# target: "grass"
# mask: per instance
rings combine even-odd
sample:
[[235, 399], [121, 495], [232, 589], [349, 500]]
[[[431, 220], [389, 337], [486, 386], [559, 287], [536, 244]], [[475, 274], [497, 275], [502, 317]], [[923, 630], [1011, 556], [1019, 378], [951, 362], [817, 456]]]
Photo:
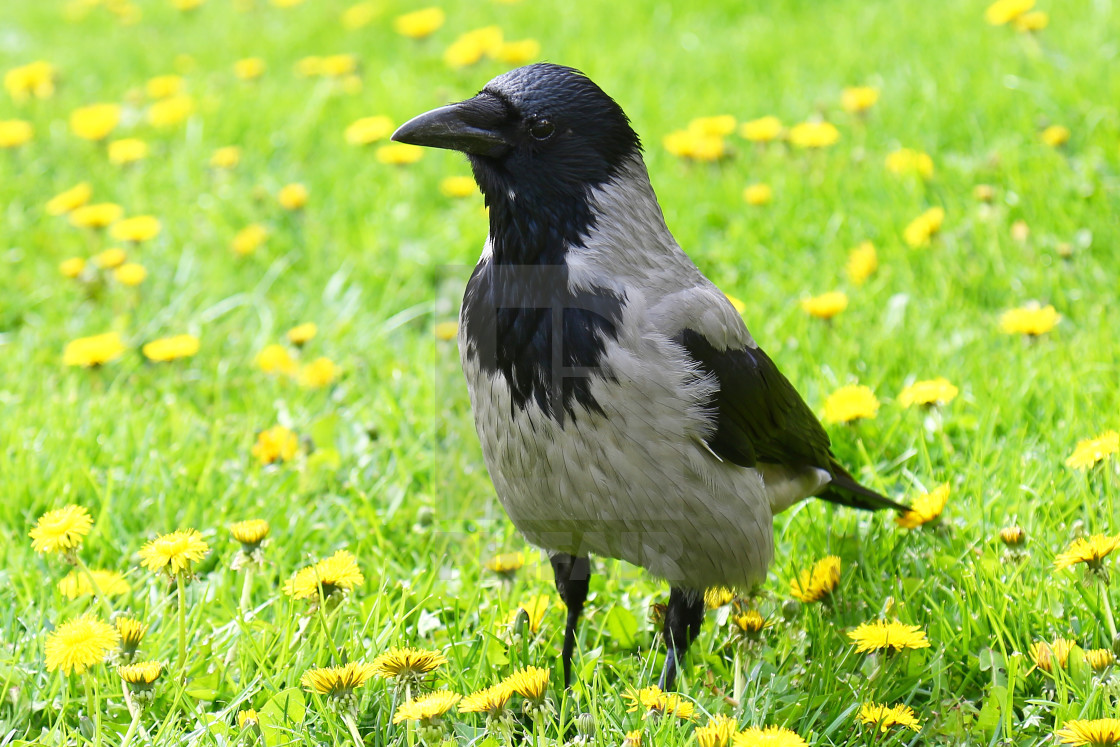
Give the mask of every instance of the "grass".
[[[435, 339], [435, 323], [454, 320], [462, 287], [487, 232], [480, 197], [442, 197], [440, 179], [469, 172], [459, 155], [429, 151], [416, 165], [388, 166], [342, 138], [348, 123], [379, 113], [396, 121], [472, 93], [507, 67], [492, 61], [450, 70], [441, 55], [461, 31], [498, 23], [508, 39], [537, 38], [544, 58], [584, 69], [625, 107], [646, 144], [648, 164], [670, 226], [702, 270], [745, 303], [750, 330], [818, 412], [833, 389], [858, 380], [883, 400], [877, 417], [829, 429], [838, 456], [868, 482], [906, 501], [945, 482], [952, 492], [941, 522], [908, 532], [890, 520], [808, 501], [776, 519], [776, 559], [765, 585], [744, 601], [774, 621], [759, 644], [734, 654], [724, 608], [709, 615], [680, 687], [701, 714], [726, 713], [746, 725], [784, 724], [813, 744], [1046, 744], [1067, 720], [1115, 715], [1120, 687], [1112, 673], [1092, 674], [1080, 651], [1113, 646], [1095, 579], [1078, 568], [1055, 572], [1052, 559], [1076, 537], [1117, 532], [1116, 458], [1083, 472], [1063, 465], [1078, 441], [1117, 427], [1120, 141], [1119, 12], [1109, 0], [1047, 4], [1052, 24], [1034, 36], [984, 23], [984, 2], [807, 2], [664, 4], [446, 2], [447, 24], [422, 42], [395, 35], [391, 19], [412, 7], [380, 2], [369, 25], [349, 31], [339, 21], [349, 2], [310, 0], [291, 8], [211, 0], [190, 13], [150, 0], [130, 27], [103, 6], [68, 21], [72, 3], [2, 3], [0, 70], [44, 58], [60, 71], [54, 97], [22, 103], [0, 98], [0, 118], [32, 122], [32, 142], [0, 153], [0, 676], [0, 730], [8, 744], [119, 744], [131, 721], [112, 662], [81, 676], [46, 671], [45, 638], [61, 623], [104, 606], [87, 596], [68, 601], [55, 585], [70, 570], [58, 556], [33, 553], [28, 533], [42, 512], [76, 502], [95, 517], [79, 553], [86, 566], [124, 572], [132, 590], [107, 602], [151, 624], [140, 655], [166, 664], [133, 743], [222, 745], [237, 738], [272, 745], [352, 742], [344, 720], [298, 684], [308, 668], [374, 657], [396, 644], [440, 649], [449, 658], [432, 682], [468, 694], [525, 665], [555, 666], [564, 623], [547, 563], [518, 537], [497, 503], [480, 457], [454, 344]], [[577, 714], [594, 715], [596, 744], [621, 744], [625, 732], [644, 727], [648, 745], [687, 745], [693, 725], [629, 713], [622, 692], [653, 682], [664, 654], [647, 612], [668, 590], [633, 567], [599, 558], [576, 664], [580, 683], [566, 696], [552, 676], [556, 715], [540, 723], [544, 741], [572, 737]], [[139, 288], [61, 278], [58, 263], [108, 248], [108, 238], [43, 213], [46, 200], [83, 180], [96, 197], [161, 219], [161, 235], [127, 251], [150, 272]], [[820, 115], [839, 126], [840, 143], [815, 153], [728, 137], [734, 155], [717, 163], [689, 163], [666, 152], [660, 140], [696, 116], [730, 113], [742, 121], [773, 113], [788, 125]], [[186, 590], [187, 666], [178, 669], [178, 597], [165, 579], [140, 568], [138, 550], [158, 533], [196, 527], [211, 547]], [[320, 327], [300, 358], [330, 357], [342, 373], [331, 386], [313, 390], [256, 368], [256, 353], [305, 320]], [[138, 136], [152, 148], [148, 159], [124, 168], [67, 129], [69, 112], [94, 101], [126, 102], [124, 120], [111, 137]], [[293, 572], [344, 547], [356, 555], [365, 582], [319, 611], [280, 592]], [[392, 725], [395, 688], [379, 680], [359, 689], [357, 728], [366, 744], [414, 744], [421, 733]], [[884, 616], [922, 627], [932, 646], [895, 657], [856, 654], [845, 632]], [[160, 130], [145, 122], [147, 79], [179, 71], [196, 108], [188, 121]], [[261, 517], [273, 528], [244, 616], [230, 522]], [[844, 570], [830, 605], [791, 605], [788, 582], [825, 554], [840, 555]], [[93, 371], [61, 365], [67, 341], [111, 330], [121, 333], [129, 352]], [[1056, 307], [1063, 321], [1037, 340], [999, 334], [1000, 313], [1033, 300]], [[880, 734], [856, 724], [859, 705], [872, 701], [913, 706], [923, 731]], [[301, 57], [348, 52], [360, 60], [360, 88], [293, 73]], [[249, 454], [259, 432], [280, 422], [304, 439], [298, 457], [264, 468]], [[899, 407], [896, 396], [908, 382], [945, 375], [961, 395], [938, 410]], [[202, 341], [197, 356], [161, 365], [143, 360], [141, 343], [187, 331]], [[883, 159], [900, 144], [930, 153], [937, 171], [929, 181], [887, 173]], [[945, 207], [945, 225], [927, 249], [910, 249], [901, 238], [906, 223], [930, 206]], [[1033, 667], [1030, 644], [1059, 637], [1078, 641], [1067, 667], [1049, 675]], [[850, 294], [850, 307], [829, 324], [804, 314], [797, 299], [837, 288]], [[843, 275], [848, 249], [867, 239], [878, 247], [880, 270], [860, 287]], [[538, 593], [551, 596], [539, 633], [509, 631], [509, 614]], [[881, 89], [881, 100], [863, 117], [839, 110], [841, 89], [861, 83]], [[269, 227], [267, 242], [245, 258], [230, 251], [233, 234], [252, 222]], [[489, 556], [525, 550], [529, 562], [507, 581], [483, 568]], [[275, 194], [290, 181], [308, 186], [309, 204], [294, 214], [277, 207]], [[448, 719], [459, 743], [487, 744], [481, 720], [465, 715]], [[207, 166], [214, 148], [241, 146], [242, 164], [226, 174]], [[1014, 523], [1026, 529], [1026, 548], [1012, 560], [996, 533]], [[740, 192], [754, 181], [773, 185], [771, 205], [747, 207]], [[232, 63], [255, 55], [267, 64], [259, 81], [238, 81]], [[1067, 125], [1071, 141], [1056, 149], [1039, 140], [1045, 124]], [[261, 713], [261, 729], [239, 736], [236, 713], [250, 707]], [[745, 697], [729, 703], [739, 661]], [[973, 197], [976, 184], [994, 187], [990, 205]]]

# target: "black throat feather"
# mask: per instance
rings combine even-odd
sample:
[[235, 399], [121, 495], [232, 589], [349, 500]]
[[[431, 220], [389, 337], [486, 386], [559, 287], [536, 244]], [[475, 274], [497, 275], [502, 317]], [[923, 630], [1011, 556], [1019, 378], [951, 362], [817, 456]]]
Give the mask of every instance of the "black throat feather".
[[580, 411], [603, 412], [591, 391], [592, 379], [612, 376], [602, 365], [606, 342], [616, 339], [625, 299], [615, 292], [599, 287], [571, 290], [566, 256], [571, 248], [580, 246], [595, 224], [589, 197], [594, 184], [572, 184], [573, 189], [561, 191], [547, 181], [508, 179], [498, 164], [473, 164], [490, 212], [490, 255], [479, 263], [466, 287], [462, 315], [468, 356], [474, 358], [483, 372], [502, 375], [510, 390], [513, 409], [522, 410], [532, 403], [558, 422], [579, 417]]

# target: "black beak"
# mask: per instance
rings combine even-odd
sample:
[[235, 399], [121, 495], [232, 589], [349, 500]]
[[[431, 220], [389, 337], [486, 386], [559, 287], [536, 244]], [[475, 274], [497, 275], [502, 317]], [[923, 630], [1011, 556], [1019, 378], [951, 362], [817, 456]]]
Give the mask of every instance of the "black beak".
[[502, 126], [508, 119], [505, 105], [497, 98], [484, 92], [466, 101], [438, 108], [415, 117], [398, 128], [392, 136], [392, 140], [414, 145], [449, 149], [480, 156], [499, 157], [510, 149], [511, 144], [501, 131]]

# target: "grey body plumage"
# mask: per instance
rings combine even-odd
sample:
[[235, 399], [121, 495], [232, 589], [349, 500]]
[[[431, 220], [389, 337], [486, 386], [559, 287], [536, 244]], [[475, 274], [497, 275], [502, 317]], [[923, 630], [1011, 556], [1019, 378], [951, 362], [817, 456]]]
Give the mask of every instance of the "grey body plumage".
[[625, 559], [668, 581], [673, 588], [664, 633], [669, 649], [661, 685], [672, 687], [680, 657], [700, 628], [702, 591], [712, 585], [749, 586], [762, 580], [773, 557], [773, 515], [812, 495], [860, 508], [902, 508], [858, 483], [833, 458], [826, 433], [802, 399], [751, 337], [738, 312], [677, 245], [665, 223], [643, 162], [638, 139], [620, 107], [580, 72], [541, 63], [495, 78], [473, 99], [424, 114], [401, 127], [394, 139], [466, 152], [490, 210], [490, 237], [466, 290], [460, 320], [460, 354], [486, 463], [498, 495], [513, 522], [530, 542], [550, 551], [559, 590], [569, 609], [563, 657], [569, 682], [576, 624], [586, 596], [589, 554]]

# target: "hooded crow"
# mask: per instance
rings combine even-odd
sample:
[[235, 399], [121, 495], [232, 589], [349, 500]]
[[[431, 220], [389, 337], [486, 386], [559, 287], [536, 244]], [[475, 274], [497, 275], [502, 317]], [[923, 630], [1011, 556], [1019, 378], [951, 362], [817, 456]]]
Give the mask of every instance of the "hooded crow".
[[489, 237], [465, 291], [460, 317], [459, 350], [486, 465], [507, 514], [527, 539], [550, 554], [557, 589], [568, 610], [562, 657], [566, 685], [570, 684], [577, 623], [588, 593], [591, 554], [627, 560], [671, 584], [662, 634], [668, 650], [659, 685], [672, 690], [683, 655], [701, 628], [704, 590], [711, 586], [749, 587], [763, 580], [773, 555], [773, 515], [812, 495], [859, 509], [906, 509], [858, 483], [834, 458], [828, 436], [810, 408], [757, 343], [728, 299], [681, 250], [666, 225], [643, 161], [639, 139], [620, 106], [580, 71], [553, 64], [533, 64], [498, 76], [473, 98], [416, 116], [393, 133], [396, 141], [465, 152], [489, 210]]

